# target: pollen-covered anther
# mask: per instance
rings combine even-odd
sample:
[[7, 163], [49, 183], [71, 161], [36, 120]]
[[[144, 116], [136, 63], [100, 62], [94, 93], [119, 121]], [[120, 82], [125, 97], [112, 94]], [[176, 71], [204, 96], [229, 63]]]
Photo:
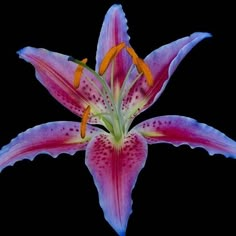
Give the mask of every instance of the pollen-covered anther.
[[103, 75], [107, 69], [109, 65], [115, 56], [125, 47], [125, 43], [123, 42], [119, 44], [118, 45], [111, 48], [110, 49], [106, 54], [103, 59], [100, 65], [99, 70], [99, 75]]
[[80, 128], [80, 132], [81, 138], [84, 138], [86, 135], [86, 127], [90, 112], [91, 109], [89, 105], [88, 105], [84, 112], [82, 116], [82, 119]]
[[[77, 88], [79, 87], [81, 78], [82, 76], [84, 67], [83, 66], [79, 64], [76, 69], [74, 77], [74, 87]], [[84, 64], [86, 64], [88, 60], [89, 59], [85, 58], [84, 59], [80, 61]]]
[[133, 63], [136, 66], [138, 73], [143, 73], [146, 79], [149, 86], [152, 86], [153, 84], [153, 77], [151, 71], [149, 67], [143, 60], [144, 59], [139, 58], [138, 56], [132, 47], [128, 47], [127, 45], [126, 49], [130, 56], [132, 57]]

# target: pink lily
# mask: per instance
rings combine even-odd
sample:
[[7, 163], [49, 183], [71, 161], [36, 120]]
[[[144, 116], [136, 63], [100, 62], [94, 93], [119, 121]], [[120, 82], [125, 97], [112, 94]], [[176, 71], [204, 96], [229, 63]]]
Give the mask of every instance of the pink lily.
[[106, 14], [98, 41], [95, 71], [86, 65], [87, 59], [79, 61], [69, 56], [39, 48], [25, 47], [18, 52], [20, 57], [30, 63], [35, 67], [37, 79], [46, 87], [51, 95], [72, 112], [82, 118], [81, 122], [61, 121], [42, 124], [27, 130], [19, 135], [0, 150], [0, 170], [17, 162], [24, 159], [33, 160], [35, 156], [41, 153], [46, 153], [54, 157], [62, 153], [73, 155], [78, 151], [86, 150], [85, 162], [94, 179], [98, 192], [100, 205], [103, 210], [105, 218], [117, 233], [121, 236], [125, 235], [129, 217], [132, 211], [132, 203], [131, 194], [136, 182], [138, 175], [145, 164], [148, 151], [148, 144], [163, 143], [168, 143], [178, 146], [186, 143], [192, 148], [199, 147], [204, 148], [210, 155], [221, 154], [227, 157], [236, 158], [236, 142], [214, 128], [188, 117], [173, 115], [161, 116], [144, 121], [130, 129], [130, 125], [135, 117], [148, 108], [158, 99], [178, 65], [193, 47], [202, 40], [211, 36], [208, 32], [197, 32], [160, 47], [149, 54], [144, 60], [138, 57], [129, 42], [127, 22], [121, 5], [113, 5]]

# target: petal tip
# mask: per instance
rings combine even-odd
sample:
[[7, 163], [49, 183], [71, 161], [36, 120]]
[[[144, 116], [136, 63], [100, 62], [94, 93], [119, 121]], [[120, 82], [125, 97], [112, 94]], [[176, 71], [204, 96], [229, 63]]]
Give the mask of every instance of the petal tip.
[[23, 53], [24, 55], [24, 52], [26, 48], [25, 47], [20, 49], [15, 53], [18, 54], [20, 57]]
[[118, 232], [119, 236], [125, 236], [126, 234], [126, 232], [124, 231], [120, 231], [122, 232]]
[[192, 34], [191, 33], [191, 37], [195, 37], [193, 38], [199, 37], [204, 38], [213, 37], [213, 35], [211, 33], [207, 32], [196, 32]]
[[213, 37], [213, 35], [211, 33], [207, 32], [205, 32], [206, 37]]
[[108, 16], [109, 14], [113, 15], [114, 13], [114, 12], [118, 11], [120, 14], [124, 14], [124, 12], [121, 4], [114, 4], [109, 8], [107, 14], [108, 12]]
[[119, 9], [117, 8], [122, 9], [122, 5], [120, 4], [113, 4], [110, 8], [111, 9], [116, 8]]
[[16, 52], [19, 56], [19, 57], [24, 59], [24, 55], [25, 55], [30, 52], [31, 49], [32, 51], [33, 47], [27, 46], [23, 48], [22, 48]]

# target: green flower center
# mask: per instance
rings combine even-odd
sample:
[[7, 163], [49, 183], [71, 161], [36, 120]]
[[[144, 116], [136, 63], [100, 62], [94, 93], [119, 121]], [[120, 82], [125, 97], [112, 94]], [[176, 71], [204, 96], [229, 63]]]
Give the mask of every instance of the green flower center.
[[[153, 79], [152, 74], [148, 66], [142, 59], [138, 57], [133, 48], [127, 46], [122, 42], [116, 46], [112, 47], [106, 54], [101, 62], [98, 72], [95, 71], [86, 65], [88, 59], [78, 60], [70, 57], [68, 60], [70, 60], [78, 64], [74, 77], [74, 87], [77, 88], [80, 86], [80, 80], [83, 74], [83, 70], [86, 69], [92, 73], [102, 85], [102, 91], [92, 80], [86, 76], [85, 77], [94, 89], [101, 95], [108, 110], [108, 112], [102, 113], [93, 114], [93, 116], [97, 116], [101, 120], [105, 127], [113, 136], [116, 142], [120, 142], [127, 133], [131, 123], [129, 118], [124, 119], [121, 107], [123, 100], [127, 94], [134, 85], [139, 78], [143, 75], [146, 79], [148, 85], [151, 86], [153, 85]], [[126, 49], [127, 53], [131, 56], [133, 63], [130, 67], [125, 77], [123, 84], [119, 87], [114, 85], [114, 77], [115, 57], [124, 49]], [[94, 106], [91, 104], [87, 106], [82, 117], [81, 128], [81, 136], [83, 139], [86, 135], [86, 124], [90, 116], [90, 106]], [[127, 82], [131, 72], [135, 65], [137, 69], [138, 74], [130, 85]], [[104, 77], [104, 75], [111, 64], [111, 72], [109, 84]]]

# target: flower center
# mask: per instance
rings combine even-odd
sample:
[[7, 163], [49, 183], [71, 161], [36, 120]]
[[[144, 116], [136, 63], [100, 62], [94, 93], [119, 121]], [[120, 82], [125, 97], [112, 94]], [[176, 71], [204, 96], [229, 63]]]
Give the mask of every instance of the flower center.
[[[98, 72], [95, 71], [86, 65], [88, 59], [86, 58], [80, 61], [70, 57], [67, 59], [78, 64], [74, 76], [74, 86], [77, 90], [80, 85], [80, 81], [83, 75], [85, 69], [92, 73], [102, 86], [101, 90], [94, 81], [86, 75], [83, 76], [90, 84], [101, 96], [104, 103], [104, 107], [106, 108], [107, 112], [96, 113], [92, 112], [94, 105], [92, 102], [88, 101], [90, 105], [86, 107], [82, 116], [81, 127], [81, 136], [83, 139], [86, 135], [86, 124], [91, 116], [97, 116], [103, 123], [109, 132], [113, 134], [115, 140], [120, 141], [127, 132], [131, 123], [129, 119], [125, 118], [121, 108], [123, 99], [127, 94], [128, 92], [137, 81], [143, 75], [146, 80], [148, 85], [151, 86], [153, 85], [153, 77], [151, 71], [149, 67], [136, 53], [133, 48], [129, 47], [123, 42], [109, 49], [100, 64]], [[114, 77], [115, 58], [124, 48], [128, 54], [132, 59], [133, 63], [127, 73], [121, 85], [114, 87], [113, 81]], [[132, 84], [128, 83], [129, 76], [133, 68], [133, 64], [136, 67], [138, 74], [131, 83]], [[109, 65], [111, 65], [110, 75], [103, 76], [107, 73]], [[107, 81], [108, 77], [111, 80]]]

